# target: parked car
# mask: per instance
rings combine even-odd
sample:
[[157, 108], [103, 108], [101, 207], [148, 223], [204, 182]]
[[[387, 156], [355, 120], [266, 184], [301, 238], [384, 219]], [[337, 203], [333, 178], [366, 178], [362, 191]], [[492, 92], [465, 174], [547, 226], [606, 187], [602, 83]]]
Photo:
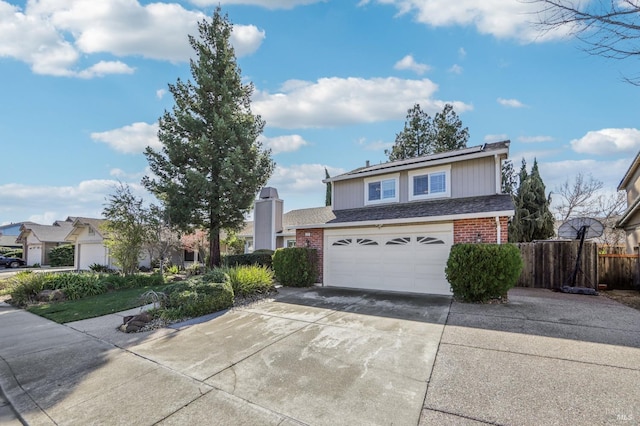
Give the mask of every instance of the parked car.
[[18, 268], [19, 266], [23, 266], [27, 263], [24, 260], [17, 258], [10, 257], [0, 256], [0, 266], [4, 266], [6, 268]]

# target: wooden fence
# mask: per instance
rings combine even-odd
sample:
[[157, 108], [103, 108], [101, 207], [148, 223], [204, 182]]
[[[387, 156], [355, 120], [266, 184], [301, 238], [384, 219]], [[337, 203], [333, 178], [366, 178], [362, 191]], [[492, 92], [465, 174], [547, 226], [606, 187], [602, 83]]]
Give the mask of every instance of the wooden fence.
[[[524, 265], [517, 286], [522, 287], [543, 288], [550, 289], [570, 285], [571, 277], [575, 267], [579, 245], [578, 241], [551, 240], [517, 244], [520, 250]], [[640, 260], [638, 255], [616, 254], [598, 254], [598, 247], [596, 243], [585, 240], [583, 248], [575, 285], [579, 287], [596, 288], [598, 284], [606, 284], [608, 289], [637, 289], [640, 285]]]
[[638, 255], [630, 254], [599, 254], [598, 259], [599, 283], [606, 284], [608, 289], [631, 289], [638, 288], [639, 284], [640, 274], [639, 276], [640, 266]]
[[[551, 289], [571, 284], [571, 277], [575, 268], [579, 245], [579, 241], [571, 241], [553, 240], [518, 244], [523, 260], [524, 266], [517, 285], [519, 287], [527, 287]], [[585, 241], [582, 251], [580, 266], [576, 279], [575, 285], [579, 287], [597, 288], [598, 280], [598, 260], [597, 243]]]

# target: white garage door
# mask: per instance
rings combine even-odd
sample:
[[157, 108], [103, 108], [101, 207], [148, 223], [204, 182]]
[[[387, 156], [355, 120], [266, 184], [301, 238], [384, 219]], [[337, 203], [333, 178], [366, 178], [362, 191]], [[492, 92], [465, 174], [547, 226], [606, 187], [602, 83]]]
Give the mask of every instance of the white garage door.
[[379, 228], [325, 229], [324, 284], [328, 286], [451, 295], [450, 286], [446, 279], [444, 271], [453, 239], [453, 223], [446, 224], [403, 226], [384, 226]]
[[88, 270], [90, 265], [94, 264], [103, 265], [107, 265], [106, 247], [100, 243], [84, 243], [79, 245], [79, 264], [78, 268], [81, 270]]

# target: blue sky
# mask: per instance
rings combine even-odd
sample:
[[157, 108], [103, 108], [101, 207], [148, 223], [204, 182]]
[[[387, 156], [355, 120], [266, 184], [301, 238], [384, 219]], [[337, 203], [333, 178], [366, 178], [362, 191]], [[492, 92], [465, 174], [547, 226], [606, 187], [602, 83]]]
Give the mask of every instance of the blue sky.
[[433, 116], [446, 103], [452, 103], [470, 133], [469, 146], [510, 138], [511, 157], [518, 168], [523, 156], [530, 166], [537, 157], [548, 192], [582, 171], [602, 181], [607, 191], [613, 192], [640, 147], [637, 101], [640, 89], [622, 81], [622, 77], [637, 75], [638, 61], [616, 61], [588, 55], [563, 29], [542, 35], [533, 24], [536, 6], [517, 0], [461, 1], [429, 0], [199, 0], [168, 2], [129, 0], [66, 0], [0, 1], [0, 69], [3, 81], [0, 109], [0, 145], [4, 154], [0, 184], [0, 224], [30, 220], [45, 224], [71, 216], [99, 217], [107, 196], [119, 180], [129, 184], [146, 200], [153, 198], [139, 186], [147, 168], [144, 146], [157, 146], [157, 118], [174, 104], [166, 85], [190, 77], [188, 62], [193, 53], [187, 42], [187, 34], [197, 34], [196, 22], [210, 15], [219, 2], [234, 25], [233, 42], [244, 79], [255, 84], [252, 109], [266, 120], [263, 143], [272, 149], [277, 168], [268, 184], [277, 188], [287, 210], [320, 206], [324, 204], [324, 168], [334, 175], [371, 163], [385, 162], [384, 149], [390, 147], [403, 126], [407, 109], [418, 103]]

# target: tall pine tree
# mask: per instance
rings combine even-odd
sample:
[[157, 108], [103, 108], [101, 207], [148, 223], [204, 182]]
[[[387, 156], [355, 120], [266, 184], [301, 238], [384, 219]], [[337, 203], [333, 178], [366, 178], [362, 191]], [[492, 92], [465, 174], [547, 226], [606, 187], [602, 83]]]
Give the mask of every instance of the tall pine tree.
[[160, 152], [148, 147], [144, 153], [155, 176], [143, 178], [143, 184], [163, 202], [172, 224], [185, 231], [201, 228], [208, 230], [209, 248], [209, 266], [220, 265], [220, 229], [238, 229], [244, 221], [244, 214], [251, 209], [256, 194], [272, 173], [274, 165], [269, 150], [263, 150], [258, 138], [265, 124], [260, 117], [251, 113], [250, 100], [254, 85], [242, 83], [241, 75], [230, 40], [232, 25], [219, 6], [215, 9], [211, 22], [205, 19], [198, 24], [199, 38], [189, 35], [189, 41], [198, 59], [189, 61], [193, 81], [182, 82], [179, 78], [175, 85], [168, 85], [175, 102], [172, 112], [165, 112], [159, 120], [159, 139], [163, 146]]
[[408, 112], [403, 130], [396, 135], [395, 143], [391, 150], [384, 150], [390, 161], [399, 160], [465, 148], [469, 137], [468, 127], [463, 128], [462, 123], [450, 104], [446, 104], [441, 112], [437, 113], [433, 119], [425, 112], [421, 108], [419, 104], [415, 104]]

